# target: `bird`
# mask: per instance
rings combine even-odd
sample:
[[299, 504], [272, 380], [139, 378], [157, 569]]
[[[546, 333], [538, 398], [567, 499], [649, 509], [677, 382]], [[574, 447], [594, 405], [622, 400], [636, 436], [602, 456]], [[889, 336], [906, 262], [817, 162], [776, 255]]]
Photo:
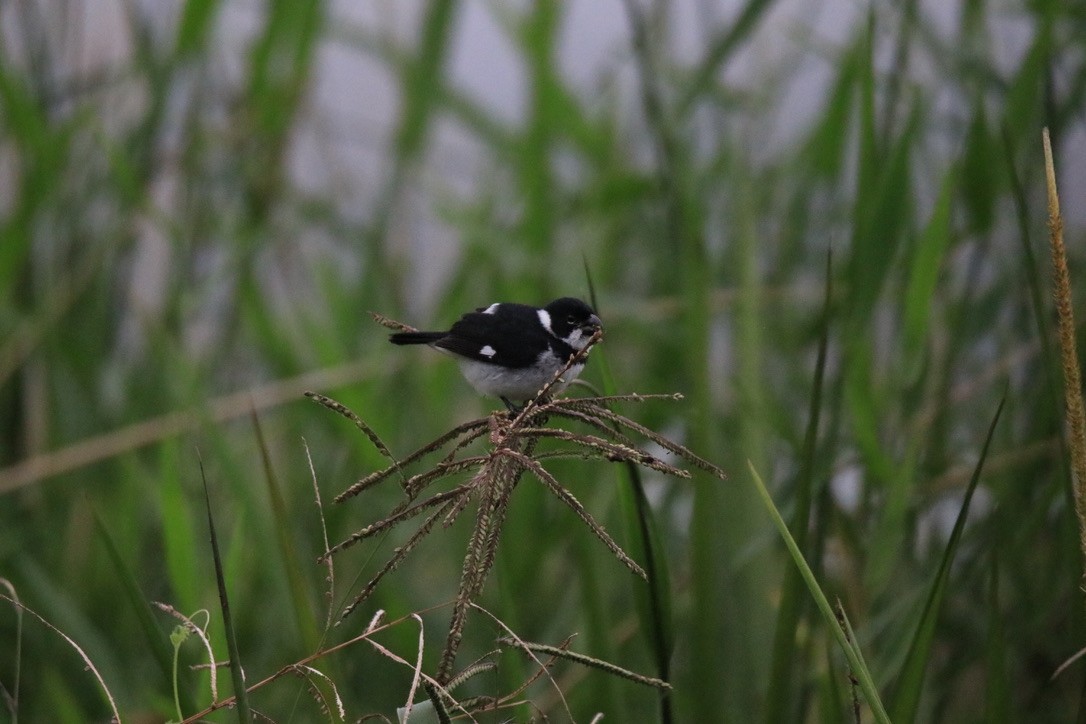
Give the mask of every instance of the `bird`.
[[[472, 387], [482, 395], [499, 398], [512, 413], [523, 408], [514, 402], [524, 403], [534, 398], [546, 384], [554, 378], [574, 354], [584, 349], [596, 333], [602, 329], [602, 322], [590, 305], [577, 298], [561, 297], [540, 308], [520, 303], [500, 302], [465, 313], [448, 331], [407, 331], [390, 334], [390, 342], [397, 345], [425, 344], [456, 357], [463, 375]], [[556, 394], [564, 390], [583, 370], [583, 360], [571, 366], [550, 390]]]

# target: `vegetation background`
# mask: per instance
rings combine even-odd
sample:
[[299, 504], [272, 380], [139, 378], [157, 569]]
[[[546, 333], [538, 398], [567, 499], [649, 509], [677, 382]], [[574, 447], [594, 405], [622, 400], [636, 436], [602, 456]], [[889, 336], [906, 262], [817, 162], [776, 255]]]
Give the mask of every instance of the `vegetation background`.
[[[1073, 283], [1084, 263], [1086, 4], [1077, 0], [858, 3], [839, 20], [772, 1], [606, 4], [620, 31], [602, 72], [585, 82], [561, 51], [580, 26], [584, 3], [443, 1], [345, 4], [291, 0], [109, 4], [120, 33], [104, 41], [109, 61], [87, 68], [95, 12], [80, 2], [0, 3], [0, 574], [13, 594], [84, 648], [130, 722], [175, 718], [168, 634], [177, 621], [146, 604], [161, 600], [189, 615], [207, 608], [217, 658], [227, 659], [205, 518], [200, 460], [207, 474], [242, 661], [251, 682], [360, 631], [377, 607], [394, 619], [453, 598], [467, 539], [464, 523], [436, 532], [359, 613], [327, 632], [322, 529], [306, 453], [308, 445], [332, 542], [374, 520], [399, 500], [394, 484], [334, 507], [329, 499], [384, 460], [345, 420], [301, 397], [313, 388], [355, 409], [398, 455], [487, 409], [445, 358], [389, 346], [367, 309], [428, 328], [495, 299], [538, 301], [594, 289], [607, 334], [584, 377], [619, 391], [684, 393], [685, 399], [622, 410], [728, 470], [729, 481], [644, 479], [668, 565], [674, 633], [672, 715], [676, 721], [838, 721], [852, 716], [848, 670], [758, 497], [746, 461], [764, 477], [824, 590], [841, 601], [894, 721], [1068, 721], [1085, 716], [1083, 663], [1053, 674], [1086, 643], [1081, 557], [1063, 441], [1061, 383], [1053, 356], [1040, 128], [1051, 128], [1063, 187]], [[559, 644], [656, 676], [637, 581], [542, 487], [526, 480], [516, 491], [497, 565], [482, 602], [525, 639]], [[0, 607], [0, 716], [27, 722], [101, 722], [110, 712], [92, 673], [57, 634], [5, 602]], [[412, 672], [360, 643], [315, 662], [338, 686], [351, 720], [404, 705]], [[552, 673], [576, 720], [646, 721], [662, 711], [652, 690], [563, 662]], [[483, 17], [522, 85], [518, 106], [499, 109], [455, 80], [449, 66], [470, 51], [460, 33], [466, 16]], [[564, 461], [551, 469], [621, 541], [628, 532], [618, 498], [627, 478], [615, 465]], [[300, 679], [284, 678], [252, 694], [252, 705], [277, 721], [339, 720], [319, 710]], [[398, 532], [336, 558], [336, 607], [391, 554]], [[181, 648], [180, 696], [185, 716], [211, 703], [202, 649], [192, 640]], [[464, 686], [464, 695], [507, 693], [532, 669], [526, 658], [508, 655]], [[947, 578], [936, 577], [991, 421], [1006, 398]], [[524, 694], [532, 702], [500, 716], [568, 718], [553, 684], [541, 680]], [[470, 622], [461, 664], [492, 649], [498, 626], [481, 616]], [[318, 113], [316, 99], [348, 96], [389, 123]], [[404, 622], [379, 637], [383, 645], [414, 662], [419, 626]], [[425, 614], [425, 665], [435, 667], [449, 606]], [[376, 84], [331, 72], [336, 56], [366, 66]], [[826, 325], [822, 303], [831, 249], [832, 302]]]

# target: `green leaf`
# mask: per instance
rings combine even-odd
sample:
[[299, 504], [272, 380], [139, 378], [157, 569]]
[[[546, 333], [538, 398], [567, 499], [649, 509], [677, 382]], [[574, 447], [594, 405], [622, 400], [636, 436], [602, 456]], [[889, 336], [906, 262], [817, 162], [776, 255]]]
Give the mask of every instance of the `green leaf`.
[[914, 369], [921, 356], [931, 318], [932, 303], [946, 251], [951, 241], [951, 215], [958, 178], [956, 171], [952, 168], [945, 176], [932, 215], [917, 241], [909, 266], [909, 276], [904, 299], [904, 344], [907, 362], [906, 369]]
[[159, 502], [159, 512], [165, 568], [177, 607], [188, 615], [200, 607], [202, 584], [199, 573], [202, 567], [197, 564], [196, 552], [200, 547], [195, 535], [191, 509], [181, 480], [178, 447], [179, 443], [175, 440], [167, 440], [160, 445], [159, 479], [155, 488]]
[[[809, 532], [816, 450], [821, 413], [829, 332], [829, 323], [832, 310], [832, 255], [827, 254], [825, 290], [818, 351], [815, 367], [813, 384], [796, 488], [796, 505], [792, 526], [799, 550], [806, 550]], [[794, 711], [792, 692], [793, 663], [796, 659], [796, 631], [802, 615], [801, 600], [802, 577], [795, 568], [789, 568], [781, 588], [781, 599], [776, 622], [769, 682], [767, 690], [773, 694], [767, 700], [765, 721], [772, 723], [789, 719]]]
[[891, 149], [885, 154], [877, 150], [873, 141], [862, 145], [857, 178], [858, 187], [854, 212], [855, 220], [847, 275], [851, 281], [850, 296], [850, 310], [859, 325], [870, 318], [895, 258], [910, 207], [909, 196], [912, 185], [910, 171], [912, 150], [916, 145], [916, 137], [919, 127], [919, 110], [915, 108], [906, 127]]
[[703, 97], [716, 81], [721, 69], [746, 40], [750, 39], [763, 15], [773, 6], [772, 0], [748, 0], [747, 4], [739, 11], [734, 21], [729, 22], [726, 28], [717, 34], [705, 57], [695, 72], [693, 78], [684, 91], [678, 104], [679, 116], [684, 117], [697, 101]]
[[237, 642], [237, 636], [230, 607], [223, 566], [213, 515], [208, 484], [201, 459], [200, 468], [203, 485], [211, 550], [216, 576], [216, 581], [228, 650], [230, 658], [230, 670], [234, 691], [237, 719], [242, 724], [253, 724], [243, 670], [242, 660]]
[[854, 47], [843, 56], [839, 64], [840, 69], [817, 121], [805, 142], [802, 154], [807, 160], [806, 164], [815, 175], [830, 180], [839, 179], [845, 161], [852, 116], [853, 99], [858, 81], [861, 53]]
[[943, 599], [948, 587], [950, 568], [964, 529], [972, 496], [978, 484], [995, 430], [1006, 399], [1005, 394], [1001, 399], [990, 425], [980, 455], [965, 493], [962, 504], [943, 555], [930, 592], [925, 604], [904, 665], [899, 678], [891, 708], [893, 721], [903, 724], [915, 721], [917, 714], [930, 652], [935, 638], [935, 630]]
[[423, 20], [417, 56], [405, 64], [401, 70], [401, 80], [403, 91], [402, 110], [394, 144], [397, 164], [401, 166], [416, 158], [421, 151], [430, 127], [444, 81], [444, 66], [447, 60], [450, 40], [453, 35], [451, 31], [459, 4], [456, 0], [436, 0], [430, 2]]
[[1013, 683], [1007, 673], [1007, 644], [1003, 624], [1004, 611], [1000, 608], [999, 595], [999, 561], [997, 555], [998, 547], [991, 555], [991, 569], [989, 577], [988, 614], [988, 631], [985, 652], [986, 694], [986, 705], [984, 721], [993, 724], [1012, 721], [1013, 704], [1011, 698]]
[[756, 469], [748, 462], [756, 488], [811, 594], [823, 618], [848, 661], [853, 674], [856, 678], [876, 721], [882, 724], [888, 724], [890, 720], [885, 711], [871, 675], [861, 651], [856, 643], [850, 642], [845, 632], [839, 624], [832, 608], [770, 495]]
[[279, 558], [286, 574], [294, 616], [304, 649], [309, 652], [316, 651], [320, 642], [320, 634], [316, 626], [314, 613], [307, 593], [312, 587], [302, 569], [291, 534], [293, 525], [272, 464], [269, 450], [257, 414], [253, 410], [251, 417], [254, 432], [259, 446], [267, 490], [274, 520], [274, 531], [279, 550]]
[[[173, 672], [171, 649], [156, 619], [148, 598], [142, 589], [134, 572], [121, 554], [107, 527], [97, 510], [93, 511], [96, 533], [103, 543], [121, 582], [124, 596], [132, 607], [148, 648], [163, 675], [163, 683], [168, 687], [172, 683]], [[186, 710], [192, 710], [190, 691], [186, 686], [183, 705]]]
[[995, 218], [995, 207], [999, 198], [1002, 175], [992, 171], [1000, 165], [999, 150], [990, 135], [986, 118], [983, 101], [978, 101], [969, 128], [961, 165], [961, 189], [963, 202], [968, 215], [968, 229], [981, 236], [990, 234]]
[[[659, 679], [671, 682], [671, 661], [675, 637], [671, 590], [671, 580], [666, 551], [654, 514], [646, 496], [638, 466], [628, 463], [623, 468], [622, 483], [618, 488], [618, 498], [625, 535], [626, 551], [646, 571], [647, 583], [633, 580], [635, 599], [642, 630], [648, 634], [650, 651]], [[602, 370], [604, 394], [615, 394], [616, 387], [604, 354], [603, 347], [593, 351], [593, 359]], [[584, 266], [591, 305], [602, 315], [590, 267], [585, 259]], [[670, 695], [661, 692], [661, 719], [669, 722], [672, 717]]]
[[176, 51], [179, 56], [186, 56], [200, 51], [205, 48], [210, 29], [221, 4], [218, 0], [188, 0], [183, 7], [176, 44]]

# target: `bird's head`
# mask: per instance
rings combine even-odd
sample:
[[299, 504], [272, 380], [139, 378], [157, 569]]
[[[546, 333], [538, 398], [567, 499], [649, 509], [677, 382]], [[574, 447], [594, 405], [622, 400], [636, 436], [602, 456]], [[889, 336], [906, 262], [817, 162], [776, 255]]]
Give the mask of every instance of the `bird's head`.
[[595, 333], [603, 327], [600, 319], [589, 305], [576, 298], [564, 297], [550, 303], [540, 311], [541, 322], [554, 336], [562, 340], [577, 350], [583, 349]]

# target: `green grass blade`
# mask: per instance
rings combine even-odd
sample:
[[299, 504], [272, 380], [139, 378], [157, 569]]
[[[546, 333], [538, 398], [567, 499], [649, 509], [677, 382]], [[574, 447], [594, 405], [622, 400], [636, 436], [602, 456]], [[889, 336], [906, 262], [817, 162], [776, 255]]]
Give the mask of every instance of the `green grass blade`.
[[401, 108], [392, 148], [392, 167], [374, 208], [374, 217], [365, 241], [365, 259], [370, 268], [370, 285], [388, 300], [397, 292], [396, 284], [389, 284], [389, 275], [383, 271], [392, 267], [383, 260], [384, 240], [393, 211], [410, 168], [423, 152], [441, 100], [444, 96], [444, 68], [449, 55], [449, 47], [459, 2], [455, 0], [434, 0], [428, 4], [422, 22], [417, 55], [403, 61], [394, 69], [399, 75], [402, 97]]
[[917, 241], [909, 265], [909, 277], [906, 289], [904, 308], [904, 343], [907, 369], [913, 372], [921, 359], [928, 329], [932, 319], [932, 303], [946, 251], [950, 245], [952, 230], [952, 213], [959, 175], [952, 168], [945, 176], [931, 218]]
[[39, 214], [57, 202], [59, 188], [63, 186], [61, 176], [65, 173], [72, 140], [70, 130], [53, 122], [46, 114], [29, 83], [4, 64], [0, 55], [0, 137], [18, 153], [21, 165], [17, 181], [7, 190], [10, 200], [0, 218], [0, 299], [9, 299], [11, 295], [26, 285], [14, 283], [29, 273], [29, 260], [32, 249], [34, 223]]
[[[1053, 44], [1050, 29], [1046, 29], [1034, 36], [1034, 41], [1019, 65], [1016, 74], [1009, 80], [1004, 107], [1004, 115], [1006, 126], [1012, 129], [1018, 129], [1025, 133], [1028, 128], [1028, 136], [1033, 144], [1036, 133], [1036, 124], [1041, 120], [1045, 103], [1045, 89], [1048, 84], [1046, 76], [1050, 71], [1049, 63]], [[1039, 17], [1037, 22], [1044, 23]]]
[[909, 209], [907, 189], [912, 188], [910, 171], [912, 154], [916, 146], [919, 113], [914, 109], [906, 128], [894, 146], [884, 155], [874, 147], [874, 142], [865, 146], [861, 160], [857, 181], [859, 188], [854, 215], [855, 221], [848, 273], [853, 285], [851, 290], [853, 313], [859, 321], [869, 319], [895, 259]]
[[984, 721], [990, 724], [999, 724], [1012, 721], [1013, 704], [1011, 698], [1013, 685], [1007, 671], [1008, 648], [1003, 623], [1003, 615], [999, 600], [999, 562], [998, 549], [992, 552], [988, 594], [988, 632], [985, 650], [986, 702]]
[[[671, 658], [674, 647], [674, 629], [672, 608], [670, 574], [663, 542], [651, 507], [645, 494], [640, 474], [636, 466], [628, 463], [624, 467], [625, 484], [620, 486], [618, 494], [629, 553], [646, 571], [647, 583], [633, 580], [639, 616], [643, 630], [648, 634], [650, 651], [659, 679], [671, 682]], [[667, 724], [674, 719], [670, 695], [667, 691], [659, 691], [661, 721]]]
[[174, 605], [189, 615], [200, 607], [202, 582], [198, 573], [201, 569], [196, 558], [199, 545], [195, 531], [194, 515], [180, 473], [179, 443], [175, 440], [167, 440], [159, 446], [159, 479], [156, 488], [159, 509], [158, 514], [166, 574], [170, 583]]
[[406, 64], [401, 73], [401, 81], [404, 94], [402, 110], [394, 144], [396, 160], [401, 164], [409, 162], [417, 157], [422, 150], [433, 118], [437, 100], [441, 97], [440, 89], [443, 84], [443, 67], [446, 61], [452, 34], [451, 30], [459, 3], [455, 0], [435, 0], [429, 3], [423, 22], [417, 57]]
[[[540, 0], [531, 5], [532, 9], [518, 35], [527, 67], [529, 94], [529, 112], [517, 159], [517, 173], [524, 202], [524, 210], [519, 227], [525, 248], [540, 257], [550, 256], [557, 221], [552, 149], [554, 145], [561, 93], [559, 89], [561, 81], [556, 74], [555, 52], [562, 13], [562, 3], [551, 0]], [[529, 298], [542, 298], [552, 285], [547, 277], [552, 267], [548, 264], [526, 280], [521, 280], [517, 290], [508, 291], [527, 294]]]
[[[792, 688], [793, 664], [796, 660], [796, 632], [802, 612], [801, 592], [803, 580], [797, 568], [789, 568], [782, 585], [781, 600], [775, 628], [769, 680], [767, 690], [772, 693], [767, 699], [765, 720], [771, 723], [790, 719], [794, 703]], [[796, 489], [796, 505], [792, 527], [799, 550], [806, 550], [809, 536], [816, 449], [821, 413], [832, 299], [832, 253], [827, 255], [825, 291], [820, 336], [812, 391]]]
[[859, 74], [863, 57], [858, 48], [853, 48], [841, 58], [837, 75], [819, 117], [819, 121], [814, 125], [805, 142], [801, 153], [802, 165], [809, 173], [832, 182], [840, 178], [846, 161], [849, 137], [853, 118], [852, 105], [859, 83]]
[[845, 704], [842, 695], [843, 688], [839, 681], [837, 667], [833, 654], [833, 643], [827, 639], [820, 643], [821, 650], [818, 655], [824, 656], [824, 664], [818, 676], [818, 709], [819, 715], [815, 720], [825, 722], [842, 721], [842, 714], [845, 710]]
[[[124, 596], [131, 605], [147, 645], [163, 675], [163, 682], [167, 691], [173, 680], [172, 652], [166, 636], [160, 628], [148, 603], [148, 598], [140, 586], [135, 574], [118, 549], [117, 545], [97, 510], [93, 514], [96, 532], [103, 543], [120, 580]], [[182, 696], [182, 705], [184, 710], [189, 711], [193, 710], [190, 689], [186, 687]]]
[[295, 620], [305, 651], [315, 651], [319, 645], [320, 635], [307, 592], [313, 588], [302, 569], [291, 534], [293, 527], [271, 460], [271, 458], [259, 419], [254, 409], [251, 416], [254, 432], [259, 446], [268, 495], [273, 514], [275, 534], [282, 564], [287, 578]]
[[204, 48], [217, 11], [221, 8], [221, 3], [217, 0], [189, 0], [185, 4], [181, 14], [176, 44], [176, 52], [178, 56], [185, 56], [196, 53]]
[[[58, 580], [55, 570], [42, 567], [35, 561], [27, 561], [17, 573], [24, 582], [21, 587], [23, 601], [35, 601], [35, 612], [48, 618], [49, 624], [78, 644], [94, 662], [94, 666], [104, 681], [119, 682], [112, 688], [120, 702], [131, 701], [136, 692], [131, 691], [126, 674], [127, 664], [113, 645], [109, 630], [105, 628], [106, 621], [94, 617], [85, 609], [76, 604], [64, 581]], [[23, 643], [22, 698], [24, 704], [35, 689], [28, 686], [31, 664], [29, 647], [31, 639], [27, 638]], [[60, 661], [49, 660], [49, 674], [63, 676], [65, 664]]]
[[[668, 236], [669, 261], [678, 259], [675, 293], [680, 296], [680, 313], [676, 327], [683, 345], [683, 375], [691, 404], [688, 422], [689, 447], [696, 450], [712, 449], [711, 433], [709, 343], [711, 320], [710, 292], [712, 267], [706, 250], [704, 201], [698, 194], [695, 173], [688, 149], [670, 108], [666, 106], [648, 19], [640, 4], [631, 0], [624, 4], [631, 28], [641, 91], [641, 101], [654, 146], [656, 167], [665, 207], [664, 227]], [[693, 701], [692, 717], [706, 722], [719, 716], [729, 695], [742, 696], [741, 685], [729, 679], [724, 687], [716, 673], [725, 669], [726, 645], [722, 645], [728, 623], [721, 614], [726, 604], [725, 581], [720, 572], [726, 544], [720, 533], [721, 521], [728, 519], [725, 498], [716, 481], [695, 475], [690, 547], [692, 588], [691, 645], [690, 657], [698, 664], [691, 669], [689, 685], [700, 693]]]
[[210, 543], [216, 576], [216, 583], [218, 591], [226, 641], [230, 658], [230, 668], [238, 721], [242, 724], [252, 724], [252, 715], [250, 709], [236, 633], [231, 613], [220, 551], [213, 516], [207, 479], [201, 458], [200, 466], [209, 531]]
[[695, 104], [709, 94], [722, 68], [744, 42], [750, 38], [760, 20], [772, 6], [772, 0], [749, 0], [737, 16], [734, 22], [728, 30], [719, 34], [695, 72], [693, 78], [684, 91], [678, 105], [678, 115], [683, 118]]
[[0, 595], [5, 595], [14, 603], [12, 607], [15, 619], [14, 642], [9, 644], [12, 656], [10, 680], [7, 684], [0, 680], [0, 691], [7, 709], [11, 718], [11, 724], [18, 724], [19, 701], [21, 689], [23, 630], [23, 608], [19, 605], [20, 601], [17, 591], [8, 579], [0, 577]]
[[619, 499], [629, 543], [628, 552], [644, 569], [648, 578], [647, 588], [634, 581], [640, 597], [639, 604], [643, 627], [650, 636], [652, 654], [657, 667], [658, 677], [667, 682], [670, 669], [670, 660], [674, 645], [670, 588], [670, 574], [664, 547], [653, 512], [649, 504], [638, 469], [631, 464], [625, 467], [626, 484], [619, 489]]
[[880, 724], [888, 724], [890, 720], [885, 711], [871, 675], [858, 645], [851, 644], [838, 622], [837, 617], [776, 506], [756, 469], [748, 462], [749, 467], [758, 492], [768, 511], [812, 596], [823, 618], [843, 652], [850, 665], [875, 719]]
[[[243, 157], [246, 183], [248, 221], [257, 227], [265, 220], [273, 202], [280, 196], [285, 178], [289, 137], [304, 95], [305, 85], [314, 64], [325, 4], [320, 0], [273, 0], [267, 4], [264, 25], [251, 53], [245, 111], [247, 148]], [[251, 227], [237, 238], [242, 249], [251, 249], [259, 242]]]
[[950, 567], [963, 532], [973, 494], [978, 484], [994, 433], [1006, 399], [1005, 395], [1001, 399], [990, 425], [980, 455], [965, 493], [962, 505], [940, 563], [932, 588], [926, 601], [904, 665], [899, 678], [892, 704], [893, 720], [902, 724], [916, 720], [924, 677], [935, 636], [935, 629], [942, 602], [948, 586]]
[[990, 134], [983, 101], [978, 101], [968, 134], [961, 164], [961, 198], [966, 211], [968, 228], [983, 236], [990, 234], [995, 223], [996, 205], [1000, 197], [1002, 175], [992, 171], [1001, 163], [1000, 149]]
[[[638, 613], [642, 628], [649, 635], [649, 648], [659, 679], [671, 683], [671, 658], [674, 647], [674, 621], [671, 592], [671, 578], [664, 544], [652, 509], [645, 494], [640, 471], [636, 465], [626, 464], [623, 469], [624, 484], [618, 487], [618, 497], [625, 535], [626, 550], [646, 571], [647, 585], [635, 579], [633, 583]], [[602, 349], [594, 350], [593, 359], [602, 371], [604, 395], [615, 394], [617, 389]], [[588, 262], [583, 260], [591, 305], [606, 319], [596, 295], [594, 280]], [[660, 719], [666, 724], [674, 720], [670, 694], [666, 691], [660, 691]]]
[[1050, 426], [1054, 431], [1060, 447], [1060, 454], [1056, 456], [1064, 483], [1063, 487], [1068, 509], [1074, 509], [1073, 487], [1068, 460], [1066, 432], [1060, 412], [1062, 408], [1059, 365], [1053, 351], [1057, 349], [1057, 344], [1052, 334], [1044, 290], [1047, 284], [1033, 249], [1031, 231], [1032, 221], [1023, 181], [1014, 162], [1015, 154], [1010, 130], [1004, 125], [1002, 136], [1003, 145], [1011, 196], [1014, 202], [1018, 239], [1021, 245], [1023, 271], [1029, 291], [1030, 307], [1033, 322], [1038, 339], [1043, 371], [1043, 404], [1038, 408], [1051, 411]]

